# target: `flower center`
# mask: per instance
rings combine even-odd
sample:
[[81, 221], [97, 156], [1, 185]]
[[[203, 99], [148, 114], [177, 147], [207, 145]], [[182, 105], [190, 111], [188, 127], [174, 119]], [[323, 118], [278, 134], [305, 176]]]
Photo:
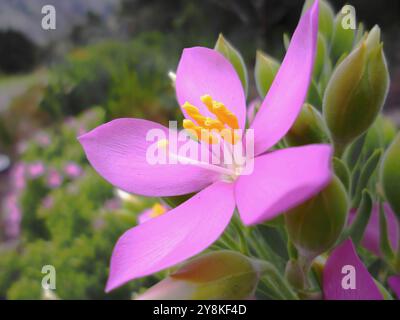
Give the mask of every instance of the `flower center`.
[[182, 107], [186, 112], [196, 123], [189, 119], [183, 119], [183, 126], [184, 128], [191, 131], [197, 139], [210, 144], [215, 144], [219, 141], [218, 136], [224, 140], [231, 144], [235, 144], [240, 140], [240, 136], [234, 131], [240, 128], [239, 127], [238, 120], [235, 114], [228, 109], [224, 104], [215, 100], [210, 95], [206, 94], [200, 97], [200, 99], [210, 112], [216, 117], [215, 119], [202, 115], [198, 108], [186, 101]]
[[[219, 173], [222, 180], [228, 182], [232, 182], [236, 180], [238, 176], [244, 174], [247, 167], [247, 160], [254, 158], [243, 154], [244, 143], [242, 143], [242, 138], [243, 134], [240, 128], [237, 116], [231, 111], [221, 102], [214, 100], [210, 95], [206, 94], [200, 97], [200, 99], [214, 117], [204, 116], [197, 107], [187, 102], [183, 104], [182, 108], [191, 119], [183, 119], [183, 128], [194, 138], [207, 144], [206, 149], [211, 156], [201, 157], [197, 154], [193, 157], [177, 151], [176, 148], [170, 147], [170, 141], [166, 139], [161, 139], [157, 141], [157, 148], [166, 154], [169, 160], [173, 160], [180, 163], [189, 164], [204, 168]], [[247, 152], [247, 136], [246, 138], [246, 150]]]

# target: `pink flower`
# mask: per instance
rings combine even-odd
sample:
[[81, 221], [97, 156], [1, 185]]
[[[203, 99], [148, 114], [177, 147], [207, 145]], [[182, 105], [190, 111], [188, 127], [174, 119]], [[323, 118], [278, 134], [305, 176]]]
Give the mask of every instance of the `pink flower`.
[[[299, 204], [317, 193], [329, 183], [331, 176], [330, 160], [331, 156], [331, 147], [327, 145], [312, 145], [275, 151], [270, 150], [288, 131], [298, 115], [306, 96], [314, 64], [318, 25], [318, 0], [303, 16], [295, 32], [285, 58], [277, 75], [251, 126], [254, 131], [254, 147], [255, 151], [254, 170], [251, 175], [240, 175], [223, 167], [205, 166], [195, 161], [188, 164], [179, 163], [150, 165], [147, 161], [146, 151], [154, 143], [146, 141], [146, 134], [152, 129], [158, 129], [168, 134], [168, 128], [154, 122], [138, 119], [117, 119], [95, 129], [79, 138], [89, 161], [98, 173], [115, 186], [125, 191], [146, 196], [171, 196], [199, 192], [186, 202], [162, 215], [128, 230], [118, 241], [113, 252], [106, 291], [110, 291], [132, 279], [149, 275], [177, 264], [201, 252], [217, 240], [229, 223], [236, 206], [244, 223], [249, 226], [270, 219]], [[231, 128], [245, 128], [246, 116], [246, 103], [245, 94], [239, 78], [232, 65], [218, 52], [207, 48], [196, 47], [184, 50], [176, 73], [176, 96], [186, 118], [190, 115], [195, 122], [197, 118], [189, 112], [188, 105], [198, 106], [197, 111], [216, 123], [217, 107], [213, 108], [215, 102], [229, 119], [225, 123]]]
[[50, 188], [55, 188], [59, 187], [62, 183], [63, 182], [63, 178], [60, 173], [56, 170], [54, 169], [50, 169], [47, 176], [47, 186]]
[[79, 177], [82, 173], [82, 168], [77, 164], [73, 162], [69, 162], [69, 163], [65, 165], [64, 169], [64, 173], [69, 177], [71, 178], [75, 178]]
[[[379, 204], [374, 204], [371, 215], [362, 240], [362, 245], [367, 249], [379, 257], [383, 256], [381, 252], [380, 245], [380, 235], [379, 208]], [[384, 203], [383, 206], [386, 218], [388, 231], [388, 236], [389, 240], [394, 252], [398, 251], [400, 232], [399, 224], [395, 215], [393, 211], [388, 203]], [[388, 278], [388, 283], [391, 288], [400, 300], [400, 275], [394, 275]], [[355, 217], [356, 211], [352, 210], [349, 216], [349, 223], [352, 223]]]
[[27, 171], [30, 178], [34, 179], [38, 178], [43, 175], [45, 171], [45, 167], [43, 163], [41, 162], [38, 162], [28, 165]]
[[363, 263], [357, 255], [353, 244], [351, 240], [345, 240], [342, 244], [335, 248], [329, 257], [323, 271], [323, 285], [324, 299], [329, 300], [382, 300], [383, 297], [372, 277]]

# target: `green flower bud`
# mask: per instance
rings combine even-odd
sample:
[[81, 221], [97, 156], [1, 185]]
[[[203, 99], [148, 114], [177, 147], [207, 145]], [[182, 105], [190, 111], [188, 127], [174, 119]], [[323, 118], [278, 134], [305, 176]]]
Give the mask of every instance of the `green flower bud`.
[[322, 75], [324, 73], [330, 71], [331, 67], [330, 56], [329, 58], [328, 51], [328, 46], [324, 36], [320, 33], [318, 34], [317, 49], [315, 60], [313, 74], [313, 78], [318, 80]]
[[375, 121], [372, 126], [371, 126], [367, 132], [362, 152], [362, 155], [366, 158], [367, 158], [377, 149], [383, 148], [384, 144], [384, 140], [383, 133], [380, 129], [379, 125], [377, 121]]
[[384, 158], [382, 162], [381, 173], [382, 185], [384, 193], [391, 207], [396, 214], [400, 220], [400, 133], [398, 133], [396, 137], [386, 152]]
[[331, 54], [333, 61], [337, 61], [343, 54], [351, 52], [355, 37], [355, 30], [351, 28], [344, 29], [343, 24], [343, 20], [347, 14], [342, 13], [342, 9], [336, 16], [334, 23], [334, 27], [333, 36], [331, 47]]
[[381, 115], [380, 114], [376, 122], [378, 126], [382, 136], [383, 141], [383, 145], [384, 147], [388, 147], [394, 139], [396, 135], [397, 129], [395, 123], [388, 117]]
[[[332, 7], [327, 1], [323, 0], [319, 0], [319, 33], [320, 31], [329, 42], [332, 36], [334, 21], [334, 11]], [[311, 7], [315, 0], [306, 0], [304, 5], [303, 8], [303, 13], [304, 15], [305, 11]]]
[[273, 58], [266, 54], [258, 50], [256, 54], [255, 72], [255, 76], [256, 86], [260, 97], [264, 98], [268, 92], [271, 86], [277, 72], [280, 66], [279, 62]]
[[293, 242], [301, 256], [311, 259], [328, 250], [338, 239], [344, 227], [348, 210], [348, 200], [346, 191], [338, 178], [334, 177], [327, 187], [318, 194], [309, 200], [289, 211], [285, 215], [286, 226], [290, 240]]
[[235, 48], [232, 45], [222, 34], [220, 34], [216, 43], [214, 49], [222, 54], [225, 58], [229, 60], [235, 69], [241, 81], [246, 94], [247, 96], [248, 88], [248, 75], [246, 66], [242, 57], [239, 51]]
[[327, 124], [335, 144], [337, 154], [341, 155], [345, 147], [351, 142], [363, 133], [373, 124], [383, 105], [389, 88], [389, 76], [386, 62], [383, 51], [382, 43], [380, 43], [380, 29], [376, 26], [371, 31], [366, 39], [349, 55], [338, 65], [331, 78], [326, 89], [323, 104], [323, 113]]
[[267, 263], [259, 260], [251, 259], [237, 252], [225, 250], [202, 255], [191, 260], [185, 263], [168, 277], [155, 285], [142, 294], [137, 297], [137, 299], [145, 300], [164, 299], [170, 300], [191, 299], [244, 299], [251, 298], [254, 294], [261, 275], [264, 271]]
[[315, 109], [311, 104], [304, 104], [300, 113], [295, 122], [285, 137], [286, 143], [290, 146], [298, 146], [317, 143], [325, 142], [329, 141], [327, 130], [322, 117], [319, 111]]

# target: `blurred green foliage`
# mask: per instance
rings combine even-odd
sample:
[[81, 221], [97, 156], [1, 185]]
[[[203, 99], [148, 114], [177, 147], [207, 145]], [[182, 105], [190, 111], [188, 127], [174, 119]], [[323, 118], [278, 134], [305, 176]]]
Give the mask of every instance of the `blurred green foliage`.
[[128, 42], [109, 41], [76, 49], [69, 54], [64, 62], [54, 67], [46, 93], [40, 105], [41, 109], [50, 114], [53, 119], [61, 119], [68, 115], [76, 115], [94, 105], [100, 105], [105, 109], [107, 119], [132, 116], [152, 118], [162, 120], [165, 116], [166, 110], [175, 106], [173, 91], [167, 77], [168, 71], [175, 68], [179, 51], [176, 44], [171, 37], [165, 37], [158, 33], [146, 33]]
[[[56, 270], [56, 297], [63, 299], [109, 299], [118, 298], [129, 299], [132, 291], [138, 291], [142, 284], [146, 282], [153, 283], [151, 278], [135, 281], [106, 295], [104, 290], [108, 275], [108, 267], [113, 247], [119, 236], [135, 224], [137, 214], [152, 204], [154, 200], [138, 199], [136, 203], [108, 206], [107, 201], [119, 201], [115, 197], [113, 187], [99, 176], [86, 162], [82, 149], [76, 139], [79, 131], [91, 129], [103, 122], [105, 118], [104, 111], [100, 108], [94, 108], [75, 119], [67, 119], [63, 125], [46, 131], [50, 138], [50, 145], [44, 147], [33, 141], [29, 142], [21, 157], [22, 163], [30, 163], [40, 160], [46, 168], [51, 167], [61, 170], [67, 160], [80, 164], [84, 170], [82, 177], [73, 180], [66, 178], [60, 187], [52, 189], [47, 186], [44, 176], [26, 180], [26, 185], [19, 197], [19, 202], [22, 215], [22, 226], [21, 235], [17, 242], [8, 245], [0, 246], [0, 297], [11, 299], [39, 299], [44, 298], [41, 284], [44, 274], [40, 273], [44, 265], [53, 265]], [[44, 199], [51, 199], [51, 203], [46, 205]]]

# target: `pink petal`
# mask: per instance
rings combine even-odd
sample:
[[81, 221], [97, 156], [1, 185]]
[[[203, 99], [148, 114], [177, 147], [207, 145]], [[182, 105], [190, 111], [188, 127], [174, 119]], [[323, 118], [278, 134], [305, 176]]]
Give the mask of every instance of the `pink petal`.
[[[237, 116], [240, 128], [244, 128], [246, 117], [246, 105], [245, 94], [240, 79], [231, 63], [222, 55], [218, 52], [208, 48], [200, 47], [186, 48], [182, 54], [178, 67], [176, 77], [176, 93], [178, 101], [181, 107], [187, 101], [199, 108], [200, 112], [204, 115], [212, 118], [216, 118], [203, 104], [199, 98], [205, 94], [209, 94], [215, 100], [223, 103], [231, 111]], [[182, 110], [186, 117], [186, 112]]]
[[168, 139], [168, 129], [161, 125], [150, 121], [139, 119], [118, 119], [100, 126], [79, 138], [88, 159], [91, 164], [99, 174], [112, 184], [119, 188], [128, 192], [149, 196], [169, 196], [185, 194], [195, 192], [209, 185], [217, 179], [217, 173], [189, 164], [149, 164], [146, 158], [147, 148], [155, 142], [146, 141], [146, 135], [150, 129], [162, 129]]
[[400, 276], [392, 276], [388, 278], [388, 283], [393, 292], [395, 293], [398, 299], [400, 299]]
[[[353, 244], [351, 240], [346, 240], [332, 252], [328, 259], [323, 271], [323, 286], [324, 298], [327, 300], [382, 300], [383, 298], [371, 275], [369, 273], [367, 269], [357, 255]], [[350, 272], [346, 270], [346, 265], [355, 269], [355, 289], [350, 288], [344, 289], [342, 285], [342, 280], [346, 285], [346, 276], [350, 274]]]
[[[380, 249], [380, 237], [379, 214], [379, 204], [374, 204], [372, 211], [371, 216], [366, 229], [363, 237], [362, 242], [363, 247], [364, 247], [378, 256], [382, 256]], [[385, 203], [384, 208], [387, 221], [388, 233], [390, 242], [393, 248], [397, 251], [398, 243], [398, 238], [400, 233], [396, 217], [389, 204]], [[353, 221], [355, 217], [356, 210], [351, 210], [349, 216], [349, 224]]]
[[281, 66], [268, 93], [263, 102], [251, 126], [254, 130], [255, 138], [255, 153], [256, 155], [264, 152], [277, 143], [288, 131], [293, 124], [297, 117], [305, 100], [313, 69], [316, 50], [318, 27], [318, 1], [315, 1], [314, 5], [303, 15], [292, 38], [291, 43]]
[[331, 170], [330, 166], [332, 149], [329, 145], [307, 145], [309, 146], [296, 147], [275, 151], [255, 158], [254, 165], [254, 172], [250, 175], [245, 175], [238, 178], [236, 185], [236, 199], [239, 212], [244, 223], [248, 225], [258, 223], [271, 219], [303, 202], [317, 193], [327, 185], [331, 178]]
[[111, 260], [110, 273], [106, 289], [109, 291], [135, 278], [146, 276], [175, 265], [199, 253], [212, 244], [222, 233], [229, 222], [235, 208], [233, 183], [216, 182], [176, 208], [163, 215], [148, 221], [127, 231], [117, 242]]

